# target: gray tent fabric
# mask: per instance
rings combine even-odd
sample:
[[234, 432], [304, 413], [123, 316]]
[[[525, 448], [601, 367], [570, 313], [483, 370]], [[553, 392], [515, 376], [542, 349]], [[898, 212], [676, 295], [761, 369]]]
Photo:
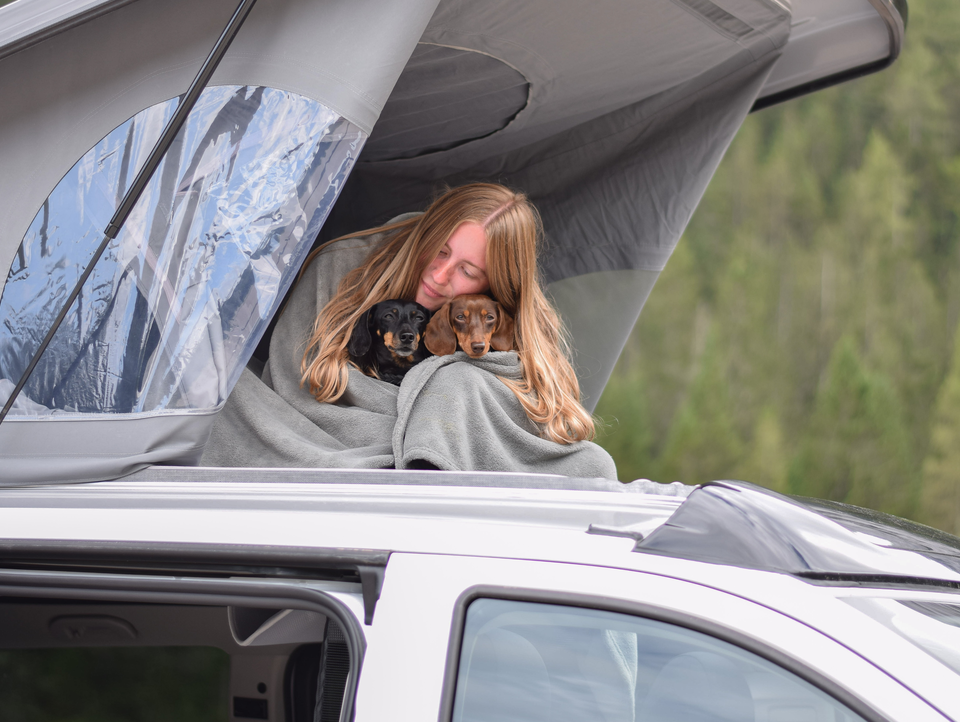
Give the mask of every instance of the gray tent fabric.
[[318, 313], [330, 299], [344, 274], [362, 262], [371, 249], [383, 240], [383, 233], [340, 241], [328, 246], [307, 266], [278, 323], [271, 342], [270, 357], [260, 378], [245, 370], [215, 423], [200, 464], [207, 466], [252, 466], [342, 468], [415, 468], [424, 461], [443, 470], [473, 470], [552, 473], [570, 476], [616, 479], [616, 468], [609, 454], [591, 441], [564, 445], [542, 439], [511, 390], [500, 379], [521, 377], [520, 361], [514, 352], [493, 352], [476, 361], [461, 353], [424, 360], [409, 372], [399, 387], [367, 376], [350, 367], [347, 390], [337, 403], [319, 403], [300, 383], [302, 354]]
[[[474, 3], [460, 0], [441, 3], [420, 42], [444, 44], [490, 55], [517, 69], [529, 82], [529, 102], [502, 131], [438, 152], [387, 161], [387, 139], [375, 139], [376, 155], [363, 154], [322, 234], [325, 239], [377, 224], [411, 207], [421, 207], [440, 186], [492, 179], [521, 189], [534, 199], [543, 217], [552, 252], [543, 264], [547, 282], [591, 272], [640, 268], [661, 270], [722, 155], [753, 102], [789, 36], [790, 15], [782, 6], [760, 0], [732, 0], [718, 4], [753, 23], [751, 32], [735, 40], [686, 8], [685, 2], [658, 1], [636, 4], [629, 10], [614, 2], [583, 6], [564, 23], [567, 37], [539, 47], [533, 17], [552, 15], [549, 0], [526, 3], [524, 16], [511, 23], [494, 24], [497, 32], [479, 33], [471, 29], [493, 23], [491, 16], [506, 12], [507, 2]], [[579, 47], [589, 29], [576, 23], [605, 10], [622, 16], [620, 22], [636, 22], [637, 34], [605, 35], [603, 46]], [[471, 76], [463, 77], [460, 104], [465, 106], [472, 90]], [[396, 153], [401, 156], [414, 143], [408, 135], [397, 141]], [[423, 104], [440, 103], [438, 114], [452, 101], [428, 96]], [[420, 144], [429, 147], [432, 128], [424, 127]], [[662, 37], [650, 38], [643, 30], [661, 26]], [[474, 109], [479, 115], [486, 98], [478, 98]], [[642, 37], [651, 46], [637, 47]], [[418, 63], [405, 72], [418, 73]], [[580, 67], [588, 60], [600, 65]]]
[[[143, 109], [183, 94], [235, 8], [238, 0], [137, 0], [0, 59], [0, 169], [0, 218], [0, 268], [8, 269], [27, 228], [48, 195], [71, 166], [110, 131]], [[259, 0], [211, 80], [211, 85], [261, 86], [292, 92], [318, 101], [369, 133], [435, 8], [436, 0], [398, 3], [315, 0]]]
[[[63, 28], [0, 58], [0, 168], [0, 264], [4, 280], [27, 260], [22, 242], [29, 241], [31, 226], [52, 192], [75, 164], [82, 164], [105, 137], [139, 113], [158, 104], [177, 104], [236, 7], [236, 0], [138, 0]], [[409, 4], [299, 0], [259, 0], [216, 72], [207, 92], [247, 86], [305, 98], [335, 112], [360, 130], [350, 151], [351, 166], [435, 7], [435, 0]], [[152, 463], [197, 463], [218, 407], [217, 396], [226, 397], [231, 382], [217, 379], [216, 364], [198, 354], [172, 353], [159, 373], [176, 372], [191, 361], [207, 371], [199, 398], [213, 400], [188, 407], [161, 398], [160, 409], [130, 415], [104, 405], [91, 404], [69, 418], [6, 420], [0, 427], [0, 455], [18, 462], [0, 464], [0, 484], [28, 484], [115, 478]], [[266, 181], [215, 205], [224, 217], [242, 222], [245, 231], [261, 222], [293, 222], [300, 191], [321, 194], [332, 203], [343, 184], [330, 163], [284, 196], [276, 178], [296, 157], [296, 151], [279, 161], [259, 164]], [[285, 253], [274, 296], [278, 302], [322, 222], [326, 211], [295, 230], [296, 250]], [[90, 365], [79, 372], [76, 387], [81, 393], [115, 379], [135, 389], [142, 380], [135, 371]], [[194, 286], [200, 296], [217, 283], [247, 283], [238, 267], [223, 263], [217, 273], [191, 279], [188, 273], [171, 274], [171, 285]], [[211, 325], [250, 315], [272, 316], [273, 301], [264, 296], [225, 309]], [[228, 251], [229, 243], [219, 243], [215, 213], [189, 220], [190, 229], [211, 242], [209, 258]], [[126, 229], [135, 239], [132, 245], [161, 257], [177, 257], [177, 248], [149, 248], [155, 234], [138, 226], [141, 202]], [[99, 208], [113, 197], [108, 184], [78, 210], [101, 234], [109, 218]], [[236, 213], [249, 200], [276, 200], [283, 210], [244, 222]], [[69, 290], [58, 279], [51, 279], [48, 304], [54, 315]], [[245, 124], [235, 116], [219, 136], [210, 138], [209, 148], [226, 148], [224, 141]], [[154, 217], [169, 228], [180, 216], [176, 201]], [[81, 231], [61, 227], [63, 247], [81, 247]], [[75, 278], [84, 265], [81, 252], [65, 264], [64, 275]], [[129, 298], [139, 305], [151, 292], [131, 282]], [[244, 366], [254, 348], [233, 355], [238, 368]], [[193, 188], [169, 188], [178, 199], [189, 198]], [[117, 354], [122, 344], [103, 343], [104, 355]], [[136, 308], [136, 315], [149, 325], [157, 316]], [[148, 154], [151, 144], [128, 164], [134, 168]], [[265, 250], [278, 247], [274, 238], [266, 234]], [[116, 163], [123, 178], [131, 178], [126, 164]], [[115, 294], [104, 302], [123, 305]], [[47, 328], [29, 329], [42, 338]], [[311, 138], [297, 148], [312, 148]], [[297, 132], [283, 132], [293, 142]], [[220, 350], [212, 333], [212, 349]]]
[[36, 419], [9, 417], [2, 423], [3, 435], [0, 441], [0, 488], [50, 484], [92, 482], [121, 477], [153, 464], [161, 463], [191, 465], [198, 463], [218, 410], [214, 409], [191, 411], [91, 415], [57, 414]]
[[[494, 24], [497, 32], [477, 33], [471, 28], [487, 26], [506, 3], [442, 2], [420, 41], [498, 57], [529, 80], [529, 103], [499, 132], [441, 151], [409, 158], [410, 134], [398, 140], [392, 161], [387, 139], [377, 142], [375, 156], [362, 155], [320, 236], [325, 239], [380, 222], [410, 207], [421, 207], [443, 187], [483, 180], [503, 183], [529, 195], [542, 215], [548, 249], [542, 260], [542, 272], [568, 328], [576, 354], [575, 364], [587, 408], [593, 408], [656, 278], [672, 252], [714, 172], [790, 36], [790, 11], [776, 3], [754, 0], [648, 2], [626, 8], [614, 1], [582, 7], [566, 26], [567, 40], [540, 45], [532, 16], [553, 14], [548, 2], [531, 2], [515, 24]], [[580, 47], [581, 39], [596, 31], [606, 11], [635, 26], [643, 42], [627, 33], [605, 36], [600, 46]], [[609, 322], [610, 295], [573, 293], [563, 286], [589, 274], [599, 274], [589, 287], [617, 289], [615, 322]], [[460, 98], [451, 88], [437, 103], [454, 104], [466, 115], [470, 89], [465, 78]], [[661, 27], [663, 35], [654, 38], [644, 32], [647, 27]], [[730, 32], [731, 18], [739, 19], [739, 34]]]
[[[364, 157], [369, 161], [386, 160], [423, 155], [450, 148], [489, 135], [506, 127], [528, 103], [529, 84], [523, 75], [495, 57], [463, 49], [420, 43], [408, 62], [377, 123], [375, 136], [364, 147]], [[428, 104], [423, 103], [424, 96], [431, 98]]]
[[[321, 233], [320, 241], [379, 224], [410, 208], [423, 208], [441, 187], [473, 181], [499, 181], [527, 193], [541, 211], [548, 245], [541, 270], [570, 333], [585, 406], [593, 408], [635, 319], [726, 149], [790, 38], [791, 12], [784, 0], [523, 0], [413, 0], [401, 4], [377, 0], [260, 0], [214, 77], [212, 85], [264, 86], [318, 100], [370, 135], [370, 155], [360, 157]], [[234, 7], [234, 0], [135, 0], [0, 57], [0, 87], [9, 101], [0, 108], [0, 264], [9, 267], [37, 210], [68, 169], [113, 128], [144, 109], [181, 94]], [[151, 460], [184, 460], [183, 448], [162, 449], [180, 411], [169, 409], [149, 438], [129, 450], [132, 459], [149, 447]], [[264, 383], [298, 411], [299, 397], [279, 389], [286, 378], [299, 380], [299, 359], [278, 360], [272, 353]], [[38, 423], [21, 441], [38, 459], [31, 479], [43, 479], [47, 434]], [[106, 478], [131, 471], [119, 447], [101, 473]], [[399, 90], [379, 137], [376, 122], [395, 84]], [[102, 413], [103, 429], [129, 421]], [[286, 363], [295, 363], [297, 374], [279, 373]]]

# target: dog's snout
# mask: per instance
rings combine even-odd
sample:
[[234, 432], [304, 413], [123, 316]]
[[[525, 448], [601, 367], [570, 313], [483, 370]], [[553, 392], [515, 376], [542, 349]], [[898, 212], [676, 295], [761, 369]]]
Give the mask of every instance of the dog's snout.
[[402, 344], [413, 344], [416, 340], [416, 335], [411, 331], [404, 331], [399, 334], [399, 338]]
[[474, 354], [483, 354], [486, 348], [486, 344], [482, 342], [474, 342], [470, 344]]

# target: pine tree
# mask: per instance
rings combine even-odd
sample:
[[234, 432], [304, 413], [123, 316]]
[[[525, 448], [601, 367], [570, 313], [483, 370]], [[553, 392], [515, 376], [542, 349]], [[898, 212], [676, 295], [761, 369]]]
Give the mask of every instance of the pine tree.
[[[720, 476], [737, 476], [776, 488], [785, 482], [792, 491], [835, 498], [899, 513], [917, 512], [926, 522], [948, 509], [952, 495], [953, 441], [960, 429], [951, 409], [959, 392], [951, 365], [952, 339], [960, 317], [960, 58], [954, 39], [960, 34], [960, 5], [953, 0], [910, 0], [910, 27], [901, 57], [889, 70], [750, 115], [727, 153], [677, 249], [647, 303], [610, 393], [623, 441], [609, 443], [622, 469], [642, 469], [639, 475], [696, 482]], [[625, 409], [631, 396], [642, 403], [642, 413]], [[627, 425], [640, 425], [630, 441]]]
[[[684, 398], [702, 349], [702, 321], [704, 304], [701, 300], [693, 255], [689, 244], [682, 239], [656, 285], [597, 405], [596, 414], [611, 428], [597, 439], [614, 457], [621, 479], [654, 476], [657, 470], [650, 465], [660, 454], [677, 411]], [[641, 430], [630, 427], [639, 414], [647, 421]], [[632, 435], [639, 440], [628, 443], [624, 439]], [[635, 402], [640, 406], [632, 412], [628, 407]]]
[[728, 395], [719, 343], [715, 334], [709, 338], [701, 359], [700, 370], [692, 384], [688, 396], [677, 414], [660, 460], [657, 481], [668, 482], [678, 480], [691, 485], [715, 479], [730, 478], [743, 453], [743, 443], [733, 424], [732, 405]]
[[753, 437], [746, 456], [737, 468], [733, 476], [738, 479], [751, 482], [781, 492], [787, 492], [787, 478], [788, 460], [783, 433], [776, 409], [772, 406], [767, 406], [760, 414], [753, 432]]
[[910, 456], [909, 436], [904, 426], [900, 405], [892, 386], [886, 378], [865, 368], [852, 337], [848, 335], [842, 338], [834, 349], [807, 433], [789, 470], [789, 488], [792, 493], [826, 498], [907, 516], [914, 510], [917, 483]]
[[917, 519], [923, 522], [954, 534], [960, 533], [960, 334], [956, 334], [952, 364], [948, 374], [941, 387], [936, 402], [927, 455], [923, 463], [920, 507]]
[[619, 369], [610, 377], [596, 415], [600, 418], [597, 440], [614, 458], [620, 480], [625, 481], [648, 477], [652, 473], [651, 458], [652, 433], [649, 417], [649, 408], [646, 397], [647, 386], [638, 365], [631, 368]]

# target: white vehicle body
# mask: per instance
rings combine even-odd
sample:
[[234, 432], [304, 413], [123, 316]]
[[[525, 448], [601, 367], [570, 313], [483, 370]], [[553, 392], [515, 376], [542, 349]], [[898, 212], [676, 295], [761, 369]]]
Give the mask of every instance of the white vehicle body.
[[[339, 604], [353, 631], [351, 654], [365, 645], [353, 709], [357, 720], [450, 718], [465, 611], [476, 598], [503, 598], [564, 608], [605, 610], [643, 619], [655, 619], [728, 642], [798, 675], [867, 719], [906, 720], [960, 719], [957, 671], [861, 609], [857, 600], [895, 599], [960, 608], [960, 574], [922, 554], [898, 548], [889, 539], [846, 529], [784, 498], [741, 485], [708, 486], [696, 493], [738, 494], [759, 509], [775, 509], [764, 519], [798, 529], [791, 517], [778, 518], [777, 508], [801, 515], [833, 536], [807, 534], [809, 551], [821, 550], [873, 570], [873, 578], [841, 568], [833, 581], [788, 572], [692, 558], [642, 549], [642, 540], [678, 521], [689, 488], [648, 484], [641, 493], [597, 489], [557, 477], [504, 477], [407, 472], [359, 473], [347, 484], [333, 472], [270, 471], [271, 483], [254, 480], [263, 470], [234, 471], [235, 481], [170, 481], [186, 470], [145, 471], [132, 480], [71, 487], [8, 490], [0, 500], [0, 525], [4, 530], [1, 588], [6, 595], [88, 598], [115, 616], [126, 614], [109, 603], [153, 595], [154, 601], [201, 590], [263, 606], [264, 594], [298, 608], [315, 609], [296, 596], [313, 589]], [[232, 694], [254, 698], [253, 681], [267, 680], [270, 720], [284, 720], [282, 679], [292, 645], [323, 639], [308, 623], [285, 631], [274, 619], [257, 632], [261, 641], [232, 651]], [[0, 632], [10, 644], [11, 624], [22, 625], [16, 647], [50, 646], [53, 625], [26, 625], [9, 615]], [[378, 575], [324, 581], [303, 570], [331, 564], [330, 559], [379, 570]], [[190, 632], [168, 622], [142, 644], [158, 644], [165, 634], [176, 644], [189, 643]], [[55, 607], [40, 611], [46, 623], [64, 612]], [[765, 711], [757, 698], [756, 719], [780, 719]], [[269, 644], [270, 623], [280, 637]]]

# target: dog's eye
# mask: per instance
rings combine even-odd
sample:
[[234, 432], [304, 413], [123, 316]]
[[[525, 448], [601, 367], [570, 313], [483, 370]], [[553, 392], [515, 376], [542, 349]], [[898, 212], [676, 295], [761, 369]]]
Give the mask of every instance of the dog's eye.
[[463, 314], [459, 314], [456, 316], [456, 320], [461, 321], [465, 320], [465, 318]]
[[494, 315], [488, 314], [486, 318], [486, 319], [488, 322], [492, 322], [496, 320]]
[[384, 319], [391, 320], [395, 317], [394, 316], [392, 313], [385, 313], [383, 317]]

